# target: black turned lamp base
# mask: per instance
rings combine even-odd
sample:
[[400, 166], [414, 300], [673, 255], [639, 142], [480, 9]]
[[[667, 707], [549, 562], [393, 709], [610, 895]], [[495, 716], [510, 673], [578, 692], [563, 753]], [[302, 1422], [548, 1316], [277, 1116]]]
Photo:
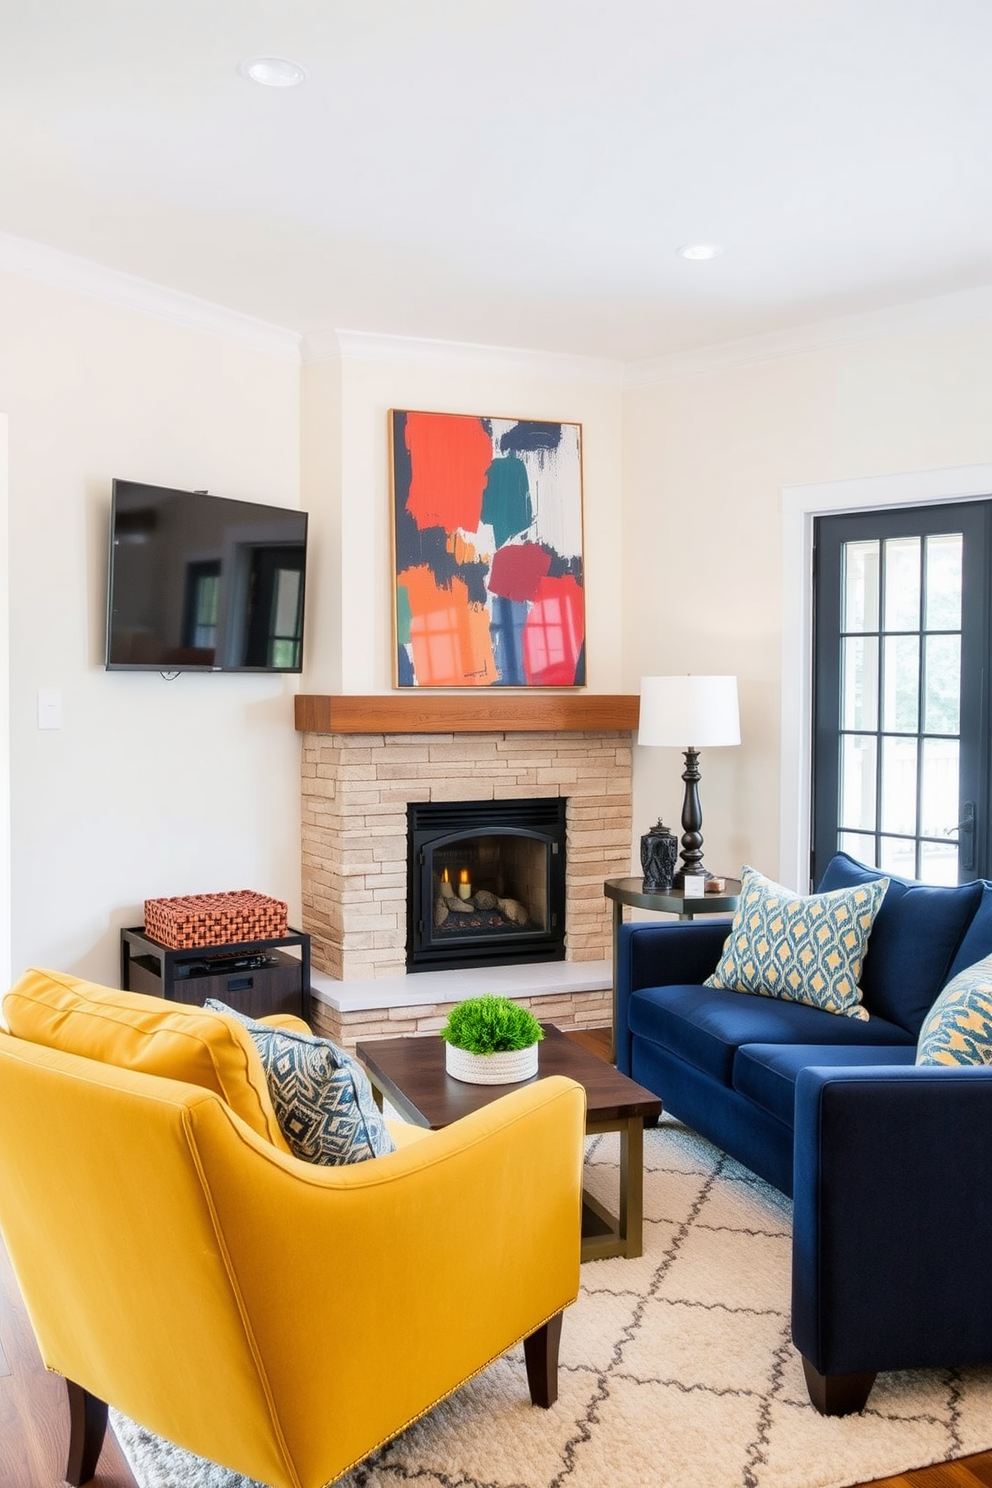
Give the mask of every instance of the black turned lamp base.
[[697, 750], [690, 748], [684, 751], [686, 767], [682, 777], [685, 789], [681, 820], [683, 835], [681, 839], [681, 863], [673, 878], [673, 887], [684, 888], [687, 877], [693, 881], [701, 879], [705, 889], [705, 881], [711, 876], [703, 864], [702, 814], [698, 790], [700, 775], [698, 764], [699, 755]]

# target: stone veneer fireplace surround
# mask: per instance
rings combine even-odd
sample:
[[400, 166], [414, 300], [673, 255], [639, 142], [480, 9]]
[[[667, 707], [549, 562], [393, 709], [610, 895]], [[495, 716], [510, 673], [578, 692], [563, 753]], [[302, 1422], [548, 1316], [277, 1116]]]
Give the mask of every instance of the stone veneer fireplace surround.
[[[303, 734], [302, 771], [303, 926], [312, 936], [315, 1026], [350, 1046], [357, 1038], [439, 1028], [447, 1006], [478, 989], [479, 972], [406, 973], [407, 804], [412, 801], [482, 800], [558, 796], [567, 798], [566, 962], [544, 965], [533, 989], [520, 968], [506, 968], [517, 985], [533, 993], [520, 999], [528, 1004], [544, 997], [561, 1027], [608, 1021], [611, 914], [603, 895], [603, 879], [629, 873], [632, 836], [632, 729], [636, 727], [637, 698], [618, 695], [495, 693], [485, 695], [387, 694], [364, 697], [297, 697], [296, 724]], [[438, 995], [438, 978], [453, 979], [450, 995]]]

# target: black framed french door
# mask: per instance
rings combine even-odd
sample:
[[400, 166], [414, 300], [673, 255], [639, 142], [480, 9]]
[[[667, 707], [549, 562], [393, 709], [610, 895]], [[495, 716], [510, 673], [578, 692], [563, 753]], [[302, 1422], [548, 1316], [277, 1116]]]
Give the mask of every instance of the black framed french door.
[[954, 883], [990, 874], [989, 787], [989, 734], [990, 592], [992, 588], [992, 499], [819, 517], [814, 528], [813, 764], [811, 881], [817, 884], [830, 857], [839, 849], [877, 868], [934, 883]]

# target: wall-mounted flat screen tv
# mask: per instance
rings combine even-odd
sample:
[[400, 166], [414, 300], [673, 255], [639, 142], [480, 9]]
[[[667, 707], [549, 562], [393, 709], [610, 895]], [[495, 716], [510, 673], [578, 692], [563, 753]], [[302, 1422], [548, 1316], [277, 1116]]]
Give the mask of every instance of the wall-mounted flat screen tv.
[[114, 480], [111, 519], [106, 669], [177, 671], [300, 672], [302, 664], [307, 527], [306, 512], [118, 479]]

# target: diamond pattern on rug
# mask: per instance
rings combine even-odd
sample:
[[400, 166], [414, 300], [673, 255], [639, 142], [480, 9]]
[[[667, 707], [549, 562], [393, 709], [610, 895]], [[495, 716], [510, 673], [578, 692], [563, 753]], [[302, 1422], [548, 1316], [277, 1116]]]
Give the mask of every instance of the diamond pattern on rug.
[[[825, 1420], [809, 1405], [799, 1357], [790, 1341], [791, 1204], [782, 1195], [703, 1140], [666, 1118], [645, 1135], [645, 1255], [632, 1261], [619, 1258], [584, 1264], [580, 1299], [564, 1315], [559, 1402], [548, 1412], [530, 1406], [521, 1348], [513, 1350], [338, 1482], [338, 1488], [540, 1488], [842, 1488], [992, 1447], [992, 1368], [880, 1374], [862, 1415]], [[260, 1488], [246, 1479], [180, 1452], [112, 1412], [113, 1425], [142, 1488]], [[619, 1140], [610, 1134], [588, 1140], [586, 1185], [606, 1203], [616, 1202]]]

